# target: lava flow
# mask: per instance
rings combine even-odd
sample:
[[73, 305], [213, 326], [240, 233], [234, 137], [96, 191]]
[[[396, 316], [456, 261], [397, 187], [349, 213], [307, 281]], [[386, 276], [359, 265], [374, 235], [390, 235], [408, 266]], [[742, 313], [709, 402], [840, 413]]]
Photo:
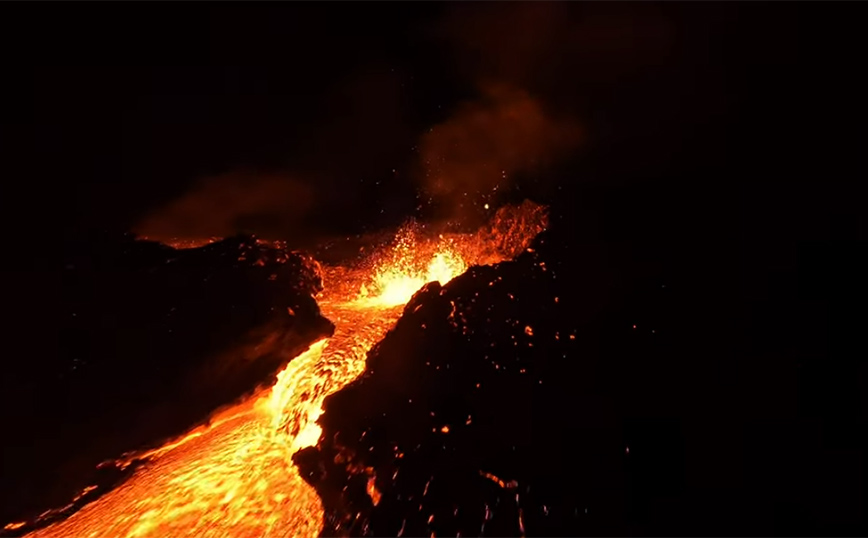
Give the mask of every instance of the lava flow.
[[545, 210], [527, 202], [519, 208], [503, 208], [491, 226], [475, 234], [453, 234], [425, 240], [416, 228], [408, 226], [400, 231], [393, 245], [354, 267], [323, 267], [325, 292], [318, 299], [323, 314], [337, 326], [333, 337], [316, 343], [288, 363], [273, 387], [213, 417], [209, 425], [137, 458], [146, 461], [128, 480], [61, 522], [34, 532], [28, 536], [134, 537], [197, 536], [219, 537], [286, 536], [317, 536], [323, 525], [323, 508], [315, 490], [301, 478], [291, 458], [297, 450], [317, 444], [321, 431], [316, 421], [322, 412], [323, 400], [363, 373], [367, 351], [389, 331], [414, 293], [426, 283], [434, 280], [444, 284], [465, 271], [471, 265], [497, 262], [514, 256], [525, 249], [545, 225]]

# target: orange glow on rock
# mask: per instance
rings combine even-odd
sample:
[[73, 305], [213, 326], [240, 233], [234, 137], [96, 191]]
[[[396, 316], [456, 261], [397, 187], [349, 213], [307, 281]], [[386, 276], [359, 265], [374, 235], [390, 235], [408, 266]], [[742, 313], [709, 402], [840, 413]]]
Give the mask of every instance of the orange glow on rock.
[[[324, 510], [315, 490], [302, 479], [291, 458], [300, 449], [316, 445], [322, 432], [317, 423], [325, 398], [351, 382], [364, 371], [367, 352], [393, 327], [407, 301], [426, 283], [437, 280], [444, 285], [473, 265], [497, 263], [523, 252], [545, 225], [545, 208], [527, 203], [518, 207], [502, 208], [488, 227], [475, 234], [459, 234], [430, 238], [408, 225], [399, 231], [391, 247], [377, 251], [361, 263], [351, 267], [339, 266], [323, 267], [324, 290], [318, 299], [322, 313], [336, 325], [334, 336], [317, 342], [287, 363], [274, 385], [246, 401], [215, 415], [207, 425], [159, 448], [114, 462], [120, 466], [128, 465], [134, 458], [146, 460], [128, 480], [64, 520], [34, 532], [27, 536], [130, 537], [199, 536], [242, 538], [258, 536], [319, 536]], [[369, 477], [368, 492], [375, 505], [380, 500], [373, 475]]]

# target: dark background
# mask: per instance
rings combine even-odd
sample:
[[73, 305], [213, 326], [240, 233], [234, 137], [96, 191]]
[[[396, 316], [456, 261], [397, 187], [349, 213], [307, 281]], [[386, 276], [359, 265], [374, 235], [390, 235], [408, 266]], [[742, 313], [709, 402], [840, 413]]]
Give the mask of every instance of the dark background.
[[[566, 267], [599, 266], [600, 285], [642, 310], [643, 291], [664, 282], [680, 291], [671, 313], [679, 352], [673, 370], [684, 390], [659, 412], [666, 427], [635, 434], [661, 438], [659, 452], [673, 460], [679, 436], [713, 439], [708, 448], [718, 455], [740, 454], [716, 472], [754, 476], [796, 516], [814, 505], [814, 526], [781, 527], [783, 533], [848, 533], [865, 529], [865, 282], [865, 85], [861, 71], [865, 39], [860, 27], [861, 6], [849, 4], [361, 4], [135, 4], [3, 6], [4, 150], [4, 218], [10, 239], [4, 268], [11, 321], [5, 361], [39, 360], [51, 333], [52, 304], [63, 298], [53, 281], [53, 252], [97, 232], [134, 229], [173, 201], [221, 177], [231, 194], [212, 223], [209, 210], [196, 214], [193, 230], [224, 236], [229, 225], [308, 247], [323, 238], [387, 227], [427, 210], [418, 146], [423, 132], [453, 117], [458, 103], [478, 98], [480, 81], [495, 81], [526, 90], [550, 117], [566, 119], [582, 128], [583, 144], [545, 165], [510, 174], [510, 194], [552, 204], [554, 255], [568, 261]], [[575, 316], [586, 319], [615, 299], [601, 291], [598, 305], [587, 304]], [[307, 202], [283, 187], [290, 182], [308, 192]], [[263, 191], [249, 202], [238, 193]]]
[[[415, 209], [417, 144], [422, 133], [450, 116], [459, 102], [476, 97], [479, 80], [504, 82], [528, 91], [554, 117], [569, 117], [587, 133], [583, 145], [552, 174], [563, 189], [596, 191], [677, 190], [664, 197], [676, 210], [651, 202], [679, 234], [690, 228], [741, 240], [741, 233], [825, 237], [837, 232], [857, 237], [864, 224], [856, 216], [861, 122], [865, 112], [858, 59], [863, 43], [849, 22], [855, 6], [592, 5], [512, 4], [508, 6], [441, 4], [335, 4], [212, 6], [168, 10], [168, 6], [121, 5], [81, 8], [52, 4], [50, 17], [29, 6], [7, 7], [4, 50], [7, 98], [5, 145], [10, 151], [6, 200], [19, 227], [63, 225], [65, 229], [128, 228], [190, 189], [195, 182], [248, 169], [250, 176], [279, 173], [305, 183], [321, 183], [309, 229], [350, 232], [376, 225], [380, 209], [389, 208], [388, 224]], [[712, 228], [681, 224], [720, 208]]]

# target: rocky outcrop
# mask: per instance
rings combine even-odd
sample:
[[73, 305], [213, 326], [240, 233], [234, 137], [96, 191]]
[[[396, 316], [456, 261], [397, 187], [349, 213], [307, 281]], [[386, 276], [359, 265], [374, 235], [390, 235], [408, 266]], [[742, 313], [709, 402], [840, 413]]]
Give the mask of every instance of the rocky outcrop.
[[326, 400], [321, 444], [294, 457], [308, 480], [317, 487], [327, 509], [325, 535], [412, 536], [507, 536], [618, 532], [619, 514], [603, 512], [623, 505], [618, 490], [623, 481], [624, 450], [606, 434], [589, 441], [578, 434], [589, 427], [588, 421], [611, 415], [611, 410], [597, 404], [592, 412], [580, 405], [593, 402], [593, 395], [583, 394], [582, 370], [592, 363], [576, 363], [579, 342], [573, 319], [556, 295], [556, 276], [531, 250], [514, 262], [474, 268], [445, 286], [430, 283], [411, 300], [393, 331], [369, 353], [366, 373], [356, 382]]
[[32, 357], [22, 357], [3, 382], [7, 433], [4, 454], [2, 520], [27, 520], [45, 509], [67, 503], [76, 492], [96, 481], [117, 481], [116, 472], [96, 471], [97, 464], [132, 450], [152, 447], [208, 419], [214, 411], [272, 383], [274, 375], [305, 347], [334, 331], [332, 324], [321, 316], [313, 296], [323, 287], [317, 263], [278, 244], [258, 242], [254, 237], [234, 237], [199, 248], [180, 250], [126, 236], [70, 245], [62, 272], [63, 296], [53, 308], [60, 311], [59, 349], [53, 354], [35, 345]]

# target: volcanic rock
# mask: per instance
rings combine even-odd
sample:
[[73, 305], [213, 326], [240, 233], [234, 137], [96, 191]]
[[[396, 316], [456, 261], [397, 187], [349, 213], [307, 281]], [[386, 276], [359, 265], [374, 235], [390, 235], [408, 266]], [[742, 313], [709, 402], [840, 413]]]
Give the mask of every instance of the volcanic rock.
[[153, 447], [205, 420], [215, 411], [272, 382], [274, 375], [304, 348], [333, 331], [333, 326], [321, 316], [313, 295], [323, 288], [318, 266], [312, 259], [251, 237], [234, 237], [199, 248], [180, 250], [128, 236], [100, 238], [72, 245], [66, 254], [62, 276], [63, 295], [60, 305], [60, 345], [57, 353], [38, 353], [22, 358], [3, 380], [5, 422], [2, 516], [3, 521], [30, 519], [44, 509], [68, 503], [75, 493], [107, 473], [96, 465], [129, 451]]
[[[850, 399], [822, 406], [794, 396], [806, 386], [819, 396], [830, 375], [842, 375], [844, 358], [825, 354], [821, 320], [830, 313], [811, 302], [785, 314], [791, 303], [768, 309], [750, 338], [769, 343], [784, 324], [811, 334], [805, 374], [774, 346], [751, 350], [745, 331], [744, 279], [718, 256], [679, 257], [684, 266], [667, 264], [630, 246], [579, 244], [546, 234], [513, 262], [474, 268], [442, 287], [430, 283], [409, 302], [394, 329], [368, 354], [366, 370], [359, 379], [326, 400], [319, 444], [294, 456], [303, 476], [318, 490], [325, 508], [325, 536], [532, 536], [863, 535], [860, 473], [866, 444], [851, 407], [858, 385], [849, 385]], [[817, 254], [814, 263], [830, 271], [817, 281], [828, 287], [838, 267]], [[825, 421], [798, 410], [795, 404], [809, 403], [835, 416]], [[853, 327], [843, 308], [832, 318], [843, 327]]]
[[[323, 434], [318, 446], [297, 454], [295, 460], [308, 480], [317, 487], [326, 507], [325, 534], [382, 536], [473, 535], [501, 536], [575, 534], [610, 534], [619, 530], [624, 455], [616, 429], [601, 430], [592, 442], [586, 436], [597, 424], [613, 424], [611, 402], [586, 389], [592, 363], [575, 360], [581, 348], [593, 354], [593, 339], [577, 333], [567, 306], [556, 297], [556, 277], [531, 248], [514, 262], [472, 268], [445, 286], [431, 283], [412, 298], [393, 331], [369, 353], [366, 371], [359, 380], [327, 399], [321, 419]], [[599, 328], [586, 326], [588, 334], [600, 334]]]

